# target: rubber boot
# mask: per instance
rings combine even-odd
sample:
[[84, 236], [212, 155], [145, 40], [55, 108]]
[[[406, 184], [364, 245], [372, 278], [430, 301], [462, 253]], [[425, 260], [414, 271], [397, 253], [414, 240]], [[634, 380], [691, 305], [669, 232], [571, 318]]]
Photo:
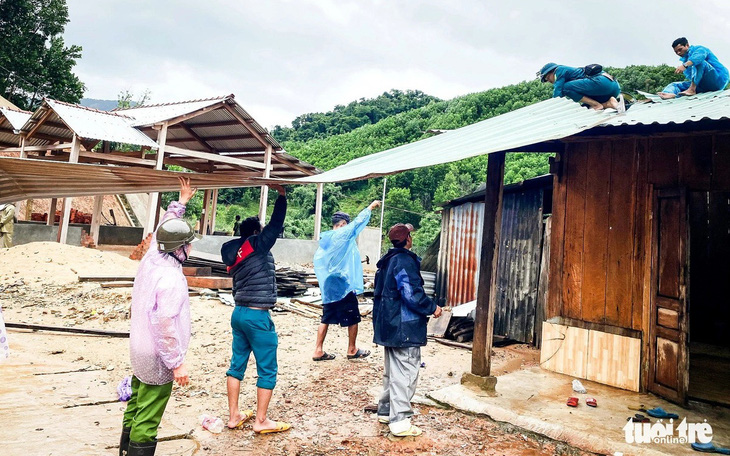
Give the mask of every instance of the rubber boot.
[[157, 444], [157, 441], [141, 443], [139, 442], [130, 441], [129, 444], [127, 456], [154, 456]]
[[119, 449], [119, 456], [126, 456], [128, 453], [128, 449], [130, 441], [130, 437], [131, 427], [123, 427], [123, 428], [120, 440]]

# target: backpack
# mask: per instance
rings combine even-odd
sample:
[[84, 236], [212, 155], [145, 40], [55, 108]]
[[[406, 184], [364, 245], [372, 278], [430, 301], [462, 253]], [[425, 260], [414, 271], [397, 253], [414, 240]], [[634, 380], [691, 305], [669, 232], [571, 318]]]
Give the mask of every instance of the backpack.
[[586, 77], [590, 77], [594, 76], [599, 75], [603, 72], [603, 68], [602, 65], [598, 64], [589, 64], [584, 67], [584, 72]]

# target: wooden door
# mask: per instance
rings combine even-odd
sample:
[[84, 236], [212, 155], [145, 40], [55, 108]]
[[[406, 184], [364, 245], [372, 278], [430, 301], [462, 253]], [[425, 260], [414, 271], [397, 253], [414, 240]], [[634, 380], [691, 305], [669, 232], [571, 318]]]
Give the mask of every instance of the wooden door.
[[669, 400], [679, 403], [684, 403], [688, 385], [688, 369], [689, 365], [687, 340], [688, 322], [688, 302], [689, 274], [688, 267], [689, 231], [686, 192], [682, 189], [655, 191], [653, 226], [652, 271], [652, 297], [649, 341], [650, 345], [649, 374], [649, 390]]

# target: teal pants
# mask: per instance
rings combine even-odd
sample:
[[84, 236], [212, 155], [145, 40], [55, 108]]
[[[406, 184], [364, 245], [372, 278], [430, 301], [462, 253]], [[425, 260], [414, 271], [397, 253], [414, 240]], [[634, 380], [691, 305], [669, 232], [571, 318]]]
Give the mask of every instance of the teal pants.
[[123, 427], [127, 428], [131, 428], [130, 437], [130, 441], [141, 443], [152, 442], [156, 441], [157, 432], [163, 414], [172, 391], [172, 382], [162, 385], [149, 385], [142, 382], [135, 376], [132, 376], [132, 394], [130, 399], [127, 404], [123, 419]]
[[276, 384], [278, 368], [277, 359], [278, 338], [273, 321], [268, 310], [259, 310], [237, 305], [232, 313], [231, 324], [233, 333], [232, 356], [229, 370], [225, 375], [241, 380], [243, 379], [251, 352], [255, 356], [258, 377], [257, 382], [257, 388], [273, 390]]

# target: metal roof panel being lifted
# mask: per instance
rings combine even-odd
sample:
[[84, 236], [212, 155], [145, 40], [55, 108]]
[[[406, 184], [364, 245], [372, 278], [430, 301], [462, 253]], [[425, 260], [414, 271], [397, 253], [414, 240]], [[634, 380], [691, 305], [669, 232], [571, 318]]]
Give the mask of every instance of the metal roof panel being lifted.
[[429, 138], [377, 153], [358, 158], [324, 173], [299, 179], [300, 183], [349, 181], [392, 174], [412, 169], [446, 163], [500, 151], [519, 151], [527, 146], [565, 138], [592, 129], [599, 135], [602, 128], [608, 127], [665, 125], [712, 120], [730, 119], [730, 90], [649, 103], [639, 103], [633, 106], [625, 114], [617, 114], [615, 110], [603, 111], [589, 110], [566, 98], [554, 98]]

